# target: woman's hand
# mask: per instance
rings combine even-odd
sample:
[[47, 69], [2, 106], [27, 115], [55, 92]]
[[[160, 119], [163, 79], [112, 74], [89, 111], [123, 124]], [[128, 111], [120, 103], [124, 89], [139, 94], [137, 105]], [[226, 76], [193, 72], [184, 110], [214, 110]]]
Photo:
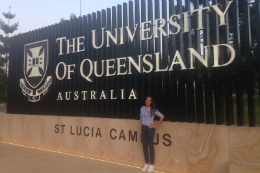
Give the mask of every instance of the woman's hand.
[[149, 127], [152, 128], [157, 128], [159, 126], [152, 124], [150, 124]]

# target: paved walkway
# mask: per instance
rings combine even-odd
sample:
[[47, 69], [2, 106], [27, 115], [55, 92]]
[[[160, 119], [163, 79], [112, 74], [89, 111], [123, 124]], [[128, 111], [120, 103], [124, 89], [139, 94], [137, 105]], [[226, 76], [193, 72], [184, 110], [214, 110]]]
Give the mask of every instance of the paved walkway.
[[74, 156], [36, 149], [19, 146], [0, 142], [0, 173], [140, 173], [142, 172], [140, 168], [130, 167], [125, 165], [121, 165], [107, 162]]

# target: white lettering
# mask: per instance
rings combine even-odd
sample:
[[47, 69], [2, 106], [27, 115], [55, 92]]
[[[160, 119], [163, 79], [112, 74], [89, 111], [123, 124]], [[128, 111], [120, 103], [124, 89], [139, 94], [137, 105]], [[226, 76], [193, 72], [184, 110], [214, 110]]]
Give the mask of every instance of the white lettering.
[[57, 100], [63, 100], [61, 93], [62, 92], [59, 92]]
[[127, 74], [128, 69], [127, 71], [126, 69], [126, 71], [121, 73], [121, 69], [120, 71], [121, 67], [124, 67], [125, 69], [125, 61], [121, 66], [120, 61], [122, 60], [126, 61], [126, 57], [122, 57], [124, 58], [117, 58], [117, 75], [123, 75]]
[[[115, 59], [108, 59], [110, 60], [105, 60], [107, 61], [106, 66], [107, 64], [107, 71], [106, 76], [112, 76], [116, 74], [116, 72], [115, 72], [111, 74], [110, 75], [110, 71], [109, 73], [110, 69], [114, 69], [114, 67]], [[110, 66], [109, 63], [110, 61], [114, 62], [113, 65]]]
[[78, 91], [75, 91], [74, 94], [74, 100], [78, 100]]
[[59, 40], [60, 48], [60, 53], [57, 55], [63, 55], [64, 54], [62, 50], [62, 42], [63, 44], [62, 40], [66, 40], [66, 37], [59, 37], [61, 38], [57, 38], [56, 41], [57, 43]]
[[[84, 43], [85, 37], [83, 36], [79, 37], [77, 37], [77, 52], [85, 51]], [[83, 49], [80, 49], [80, 45], [83, 45]], [[83, 39], [83, 42], [80, 42], [80, 39]]]
[[[63, 80], [65, 78], [67, 71], [66, 64], [64, 62], [60, 62], [56, 67], [56, 76], [59, 80]], [[60, 77], [58, 73], [58, 71], [60, 64], [62, 64], [64, 68], [63, 77]]]
[[74, 73], [74, 69], [72, 70], [70, 70], [70, 67], [74, 67], [75, 69], [75, 64], [71, 64], [73, 65], [68, 65], [68, 79], [71, 79], [70, 74], [70, 73]]
[[100, 46], [98, 46], [97, 47], [96, 42], [98, 42], [98, 34], [96, 34], [96, 30], [92, 30], [92, 44], [95, 49], [98, 49], [102, 47], [104, 43], [104, 28], [105, 30], [104, 26], [102, 29], [101, 27], [102, 33], [102, 40]]
[[70, 44], [70, 39], [67, 40], [67, 54], [71, 53], [70, 48], [71, 46], [72, 48], [72, 53], [75, 53], [75, 38], [72, 38], [72, 44]]
[[[80, 66], [80, 70], [81, 76], [87, 80], [87, 81], [92, 82], [94, 82], [89, 78], [92, 74], [93, 70], [93, 65], [91, 60], [89, 59], [84, 59], [81, 64]], [[85, 61], [88, 61], [90, 66], [90, 68], [88, 76], [85, 75], [83, 71], [83, 66]]]
[[[182, 60], [181, 56], [178, 50], [177, 50], [175, 54], [174, 58], [171, 65], [169, 69], [169, 71], [173, 71], [173, 65], [178, 64], [182, 65], [181, 66], [181, 70], [183, 70], [187, 69], [184, 64]], [[178, 61], [176, 61], [177, 58]]]
[[136, 94], [134, 89], [132, 89], [130, 95], [128, 99], [132, 99], [131, 97], [133, 97], [133, 99], [136, 99], [137, 99]]

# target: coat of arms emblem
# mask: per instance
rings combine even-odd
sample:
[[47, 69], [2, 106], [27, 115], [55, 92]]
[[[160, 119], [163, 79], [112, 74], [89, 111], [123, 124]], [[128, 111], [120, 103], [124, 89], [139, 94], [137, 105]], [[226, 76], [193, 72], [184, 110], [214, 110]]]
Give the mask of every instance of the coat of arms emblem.
[[24, 47], [24, 75], [25, 79], [20, 79], [20, 86], [24, 95], [28, 95], [28, 100], [32, 102], [36, 102], [40, 100], [40, 96], [41, 94], [45, 95], [47, 93], [48, 89], [48, 88], [51, 84], [51, 76], [47, 76], [47, 77], [43, 86], [39, 87], [42, 83], [42, 82], [45, 78], [47, 70], [49, 58], [48, 53], [48, 40], [42, 40], [42, 41], [26, 44]]

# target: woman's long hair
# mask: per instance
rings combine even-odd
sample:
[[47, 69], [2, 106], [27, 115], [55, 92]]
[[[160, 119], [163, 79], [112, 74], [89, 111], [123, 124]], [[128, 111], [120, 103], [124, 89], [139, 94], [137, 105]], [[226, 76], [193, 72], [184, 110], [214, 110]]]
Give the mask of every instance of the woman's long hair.
[[151, 103], [150, 112], [151, 118], [154, 114], [154, 112], [158, 111], [156, 110], [156, 106], [154, 102], [154, 100], [152, 96], [148, 95], [146, 98], [147, 100], [148, 97], [151, 98]]

